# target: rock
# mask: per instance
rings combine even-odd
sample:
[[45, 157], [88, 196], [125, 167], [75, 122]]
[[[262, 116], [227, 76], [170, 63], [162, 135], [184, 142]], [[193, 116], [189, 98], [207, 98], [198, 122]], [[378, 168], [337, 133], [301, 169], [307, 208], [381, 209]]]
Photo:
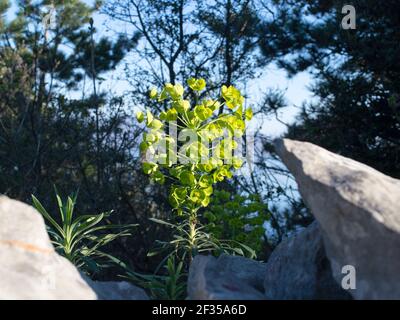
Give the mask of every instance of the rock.
[[233, 274], [235, 278], [245, 282], [260, 291], [264, 291], [263, 282], [265, 276], [266, 264], [250, 259], [245, 258], [240, 256], [234, 256], [223, 254], [217, 258], [217, 262], [220, 269], [227, 273]]
[[0, 299], [80, 299], [91, 300], [95, 299], [108, 300], [144, 300], [149, 299], [144, 291], [126, 282], [95, 282], [80, 274], [76, 267], [67, 260], [56, 253], [49, 239], [42, 216], [33, 208], [20, 202], [1, 196], [0, 202]]
[[264, 283], [266, 298], [275, 300], [298, 299], [349, 299], [350, 295], [339, 286], [333, 279], [329, 262], [326, 256], [319, 228], [317, 223], [313, 222], [309, 227], [279, 244], [270, 257], [267, 263]]
[[96, 295], [81, 277], [77, 269], [67, 260], [56, 253], [47, 234], [43, 219], [39, 213], [30, 206], [3, 196], [0, 201], [0, 299], [96, 299]]
[[240, 257], [224, 255], [218, 258], [211, 256], [207, 256], [197, 255], [192, 262], [189, 272], [188, 285], [188, 298], [195, 300], [261, 300], [265, 298], [262, 292], [257, 289], [262, 283], [265, 272], [265, 264], [252, 260]]
[[84, 279], [96, 293], [99, 300], [150, 300], [144, 290], [129, 283], [125, 281], [118, 282], [114, 281], [106, 281], [102, 282], [98, 281], [92, 281], [88, 279]]
[[356, 272], [356, 288], [349, 291], [355, 299], [400, 299], [400, 181], [392, 178], [356, 161], [335, 154], [313, 144], [285, 139], [276, 142], [276, 149], [285, 164], [295, 177], [305, 203], [318, 221], [321, 229], [327, 255], [330, 261], [334, 278], [340, 285], [345, 275], [341, 273], [343, 267], [349, 265], [354, 267]]

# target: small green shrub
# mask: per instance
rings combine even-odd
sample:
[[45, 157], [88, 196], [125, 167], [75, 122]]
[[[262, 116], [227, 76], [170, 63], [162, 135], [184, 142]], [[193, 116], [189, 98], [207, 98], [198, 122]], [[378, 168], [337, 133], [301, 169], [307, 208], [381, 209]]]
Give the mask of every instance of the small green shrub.
[[[33, 206], [40, 212], [47, 222], [48, 233], [57, 252], [64, 256], [76, 266], [86, 273], [92, 275], [96, 273], [102, 268], [108, 267], [110, 263], [118, 263], [118, 259], [100, 250], [103, 247], [117, 238], [130, 235], [129, 230], [135, 225], [122, 225], [104, 224], [104, 220], [112, 214], [112, 211], [98, 214], [86, 215], [81, 215], [74, 219], [74, 212], [77, 196], [76, 194], [67, 197], [64, 203], [56, 191], [56, 197], [61, 219], [61, 224], [57, 223], [55, 219], [49, 214], [36, 197], [32, 194]], [[120, 232], [114, 233], [103, 233], [116, 228]]]
[[124, 277], [141, 287], [146, 288], [152, 299], [173, 300], [185, 299], [186, 293], [186, 287], [187, 275], [183, 269], [184, 266], [182, 261], [176, 262], [175, 256], [169, 256], [164, 266], [163, 275], [145, 275], [135, 272], [127, 267]]
[[262, 256], [265, 242], [265, 232], [264, 223], [270, 219], [270, 213], [266, 205], [262, 203], [257, 195], [242, 196], [237, 194], [233, 195], [223, 190], [217, 190], [204, 216], [207, 220], [205, 226], [208, 233], [213, 234], [216, 238], [223, 239], [231, 239], [244, 244], [254, 249], [258, 256]]

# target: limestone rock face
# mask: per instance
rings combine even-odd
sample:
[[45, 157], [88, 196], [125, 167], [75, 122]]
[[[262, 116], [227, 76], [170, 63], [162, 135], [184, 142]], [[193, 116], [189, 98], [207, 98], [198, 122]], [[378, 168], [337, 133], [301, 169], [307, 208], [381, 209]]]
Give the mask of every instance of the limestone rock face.
[[313, 222], [309, 227], [279, 244], [270, 257], [267, 263], [264, 285], [265, 289], [266, 298], [275, 300], [298, 299], [349, 299], [351, 296], [338, 285], [333, 278], [329, 261], [326, 256], [320, 231], [317, 222]]
[[333, 275], [337, 282], [341, 285], [344, 275], [341, 269], [347, 265], [354, 266], [356, 273], [356, 289], [349, 291], [355, 299], [400, 299], [400, 181], [385, 175], [365, 165], [358, 162], [333, 153], [310, 143], [284, 139], [276, 142], [276, 150], [283, 161], [296, 179], [301, 194], [306, 204], [319, 223], [327, 255], [330, 261]]
[[265, 276], [266, 264], [250, 259], [245, 258], [240, 256], [234, 256], [223, 254], [217, 258], [218, 267], [226, 273], [232, 274], [238, 279], [245, 282], [260, 291], [264, 291], [263, 284], [263, 280]]
[[47, 234], [43, 219], [39, 213], [30, 206], [3, 196], [0, 201], [0, 299], [96, 299], [96, 295], [82, 278], [76, 268], [67, 260], [56, 253]]
[[220, 256], [218, 259], [212, 256], [207, 256], [197, 255], [192, 262], [189, 273], [188, 286], [188, 295], [189, 299], [198, 300], [260, 300], [265, 299], [263, 292], [262, 285], [265, 274], [265, 264], [252, 260], [240, 257], [224, 255]]
[[81, 275], [74, 265], [56, 253], [49, 239], [42, 216], [33, 208], [23, 203], [1, 196], [0, 202], [0, 299], [14, 300], [39, 299], [57, 299], [66, 300], [70, 299], [91, 300], [97, 299], [108, 300], [120, 299], [129, 300], [144, 300], [149, 299], [144, 291], [126, 282], [94, 282]]

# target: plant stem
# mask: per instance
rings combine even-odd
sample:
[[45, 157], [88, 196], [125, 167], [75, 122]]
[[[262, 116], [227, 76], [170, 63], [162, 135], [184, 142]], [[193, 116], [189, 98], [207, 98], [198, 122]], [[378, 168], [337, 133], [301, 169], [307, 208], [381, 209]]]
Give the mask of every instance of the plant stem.
[[196, 240], [195, 241], [196, 236], [197, 216], [196, 210], [194, 209], [192, 209], [190, 213], [189, 220], [189, 250], [188, 254], [189, 258], [189, 265], [190, 265], [193, 259], [193, 249], [195, 248], [195, 244]]

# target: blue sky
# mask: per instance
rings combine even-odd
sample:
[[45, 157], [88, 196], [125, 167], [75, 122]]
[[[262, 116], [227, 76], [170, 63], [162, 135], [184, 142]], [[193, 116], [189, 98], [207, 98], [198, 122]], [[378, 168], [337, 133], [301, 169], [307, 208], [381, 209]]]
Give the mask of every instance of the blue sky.
[[[248, 94], [251, 98], [251, 103], [261, 100], [261, 93], [266, 91], [267, 88], [280, 89], [284, 91], [288, 107], [279, 112], [279, 119], [285, 123], [293, 123], [303, 102], [312, 100], [312, 94], [308, 88], [312, 81], [311, 75], [307, 72], [303, 72], [289, 79], [284, 71], [272, 64], [266, 68], [261, 78], [253, 80], [249, 85]], [[264, 120], [262, 132], [270, 136], [278, 136], [284, 132], [287, 127], [286, 126], [272, 117]]]

